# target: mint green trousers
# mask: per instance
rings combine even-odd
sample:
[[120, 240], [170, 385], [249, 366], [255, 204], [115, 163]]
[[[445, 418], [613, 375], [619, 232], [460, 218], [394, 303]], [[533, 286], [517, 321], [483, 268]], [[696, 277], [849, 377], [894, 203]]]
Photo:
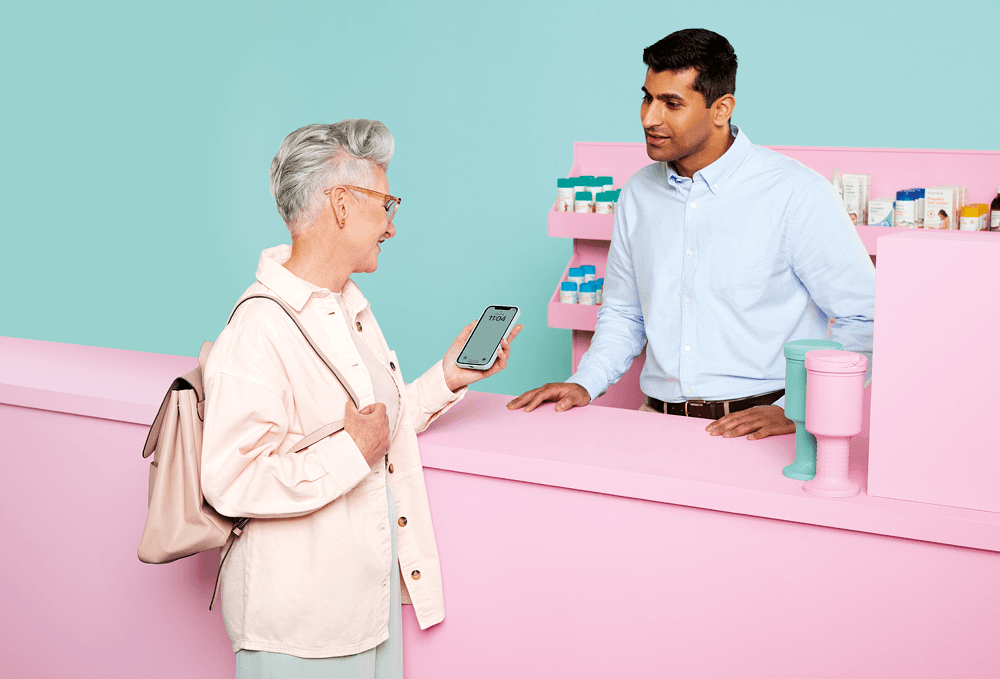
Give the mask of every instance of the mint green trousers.
[[393, 573], [390, 577], [390, 605], [389, 638], [374, 648], [354, 655], [328, 658], [305, 658], [273, 652], [241, 650], [236, 653], [236, 679], [402, 679], [402, 632], [400, 591], [397, 546], [397, 516], [395, 499], [387, 483], [386, 488], [392, 543]]

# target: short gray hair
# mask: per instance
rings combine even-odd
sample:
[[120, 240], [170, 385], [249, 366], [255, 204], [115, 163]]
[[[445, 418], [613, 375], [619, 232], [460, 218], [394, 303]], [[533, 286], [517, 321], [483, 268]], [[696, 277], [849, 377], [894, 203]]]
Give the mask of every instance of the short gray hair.
[[379, 121], [363, 119], [349, 119], [332, 124], [314, 124], [301, 127], [285, 137], [270, 166], [270, 188], [280, 215], [293, 236], [297, 235], [312, 221], [319, 210], [318, 191], [333, 177], [340, 183], [372, 188], [376, 181], [374, 166], [387, 170], [394, 151], [394, 138], [386, 126]]

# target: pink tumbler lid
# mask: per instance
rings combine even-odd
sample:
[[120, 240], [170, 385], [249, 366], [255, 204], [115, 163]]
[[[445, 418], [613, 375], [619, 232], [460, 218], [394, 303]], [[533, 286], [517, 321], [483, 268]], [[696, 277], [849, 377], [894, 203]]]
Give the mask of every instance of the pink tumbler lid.
[[850, 374], [863, 373], [867, 370], [868, 362], [866, 357], [857, 353], [839, 350], [814, 350], [805, 354], [805, 367], [807, 371], [838, 374]]

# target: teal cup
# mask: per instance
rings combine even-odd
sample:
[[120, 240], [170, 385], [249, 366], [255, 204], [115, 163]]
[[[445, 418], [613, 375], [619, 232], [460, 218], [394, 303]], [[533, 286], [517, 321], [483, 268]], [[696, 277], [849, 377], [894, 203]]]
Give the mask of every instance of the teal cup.
[[828, 349], [843, 350], [842, 344], [833, 341], [808, 339], [787, 342], [784, 346], [784, 354], [786, 361], [785, 416], [794, 422], [796, 427], [796, 445], [794, 462], [783, 469], [783, 475], [789, 478], [800, 480], [812, 480], [816, 473], [816, 456], [817, 446], [815, 436], [806, 431], [805, 424], [806, 398], [806, 371], [804, 363], [806, 352], [814, 350]]

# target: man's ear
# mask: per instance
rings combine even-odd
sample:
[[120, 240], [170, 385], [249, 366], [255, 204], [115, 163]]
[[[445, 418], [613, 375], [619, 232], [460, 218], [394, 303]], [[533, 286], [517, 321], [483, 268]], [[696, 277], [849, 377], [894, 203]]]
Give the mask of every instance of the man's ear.
[[712, 120], [713, 124], [720, 127], [728, 125], [734, 111], [735, 105], [735, 97], [731, 94], [726, 94], [717, 99], [712, 107]]

